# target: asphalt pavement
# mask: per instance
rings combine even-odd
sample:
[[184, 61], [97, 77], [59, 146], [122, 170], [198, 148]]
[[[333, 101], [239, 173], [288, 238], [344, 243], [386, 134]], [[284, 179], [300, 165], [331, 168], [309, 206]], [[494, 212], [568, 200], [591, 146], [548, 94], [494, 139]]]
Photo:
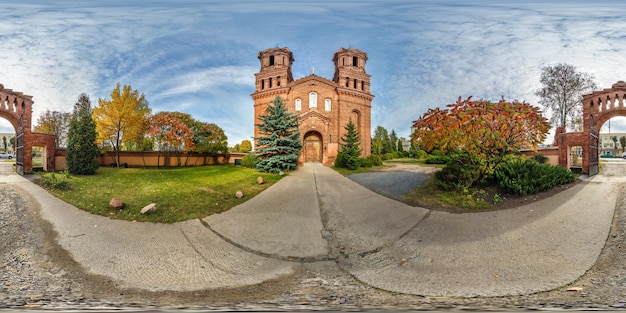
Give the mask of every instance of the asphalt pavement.
[[24, 177], [7, 173], [3, 163], [0, 183], [10, 184], [31, 200], [42, 217], [54, 225], [59, 243], [90, 273], [108, 277], [122, 287], [150, 290], [186, 291], [203, 289], [247, 286], [292, 273], [299, 263], [331, 260], [362, 282], [373, 287], [394, 292], [435, 296], [500, 296], [532, 293], [556, 288], [569, 284], [585, 273], [595, 262], [607, 238], [617, 198], [615, 184], [625, 180], [620, 176], [598, 175], [550, 198], [517, 208], [485, 213], [453, 214], [409, 206], [376, 193], [323, 166], [306, 164], [254, 198], [226, 212], [201, 219], [171, 224], [136, 223], [111, 219], [82, 211], [54, 197]]

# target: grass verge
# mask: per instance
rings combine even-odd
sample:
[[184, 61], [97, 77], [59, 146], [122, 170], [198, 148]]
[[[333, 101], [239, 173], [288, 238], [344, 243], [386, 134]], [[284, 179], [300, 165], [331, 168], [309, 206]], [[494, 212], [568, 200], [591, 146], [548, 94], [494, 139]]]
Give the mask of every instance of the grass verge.
[[[261, 173], [255, 170], [231, 165], [213, 165], [201, 167], [189, 167], [162, 169], [150, 168], [113, 168], [101, 167], [96, 174], [88, 176], [47, 173], [43, 175], [39, 183], [57, 197], [86, 211], [111, 218], [133, 221], [169, 223], [204, 217], [225, 211], [250, 199], [280, 180], [281, 176], [275, 174]], [[121, 210], [113, 210], [108, 204], [112, 197], [119, 197], [126, 206]], [[151, 203], [156, 203], [159, 209], [155, 212], [143, 215], [140, 212], [142, 208]], [[51, 187], [41, 183], [51, 179], [56, 182]], [[236, 191], [242, 191], [245, 196], [240, 199], [235, 197]], [[261, 185], [256, 183], [259, 176], [264, 178], [265, 183]], [[62, 188], [54, 188], [55, 184]]]

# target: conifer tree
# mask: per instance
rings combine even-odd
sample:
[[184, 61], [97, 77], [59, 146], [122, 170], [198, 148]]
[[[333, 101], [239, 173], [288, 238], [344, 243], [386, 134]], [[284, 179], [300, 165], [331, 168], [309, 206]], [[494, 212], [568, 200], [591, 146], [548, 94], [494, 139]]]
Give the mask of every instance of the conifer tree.
[[73, 115], [70, 121], [68, 134], [67, 153], [67, 163], [68, 171], [73, 174], [88, 175], [94, 175], [99, 166], [97, 159], [99, 155], [99, 150], [96, 143], [97, 135], [95, 122], [93, 121], [92, 114], [91, 104], [88, 96], [84, 93], [79, 96], [74, 108]]
[[347, 133], [340, 139], [344, 142], [342, 143], [335, 162], [335, 166], [342, 168], [346, 168], [352, 170], [357, 169], [360, 165], [360, 158], [361, 152], [360, 145], [359, 136], [354, 124], [351, 119], [345, 127]]
[[267, 106], [268, 114], [259, 116], [261, 123], [256, 125], [259, 129], [261, 137], [257, 138], [257, 155], [260, 160], [255, 167], [261, 171], [275, 173], [282, 171], [295, 169], [298, 164], [298, 159], [302, 144], [300, 140], [300, 132], [298, 128], [298, 116], [287, 111], [283, 101], [280, 96], [277, 96], [272, 105]]

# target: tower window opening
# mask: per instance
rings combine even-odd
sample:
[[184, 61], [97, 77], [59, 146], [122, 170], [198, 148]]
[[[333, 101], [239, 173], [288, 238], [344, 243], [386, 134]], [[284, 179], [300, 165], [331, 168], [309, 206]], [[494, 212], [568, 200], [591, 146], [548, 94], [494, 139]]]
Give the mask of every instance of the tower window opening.
[[269, 58], [269, 65], [271, 66], [275, 65], [275, 56], [271, 55]]
[[354, 79], [354, 80], [353, 84], [354, 83], [353, 87], [356, 88], [357, 88], [357, 79]]
[[345, 87], [349, 87], [350, 78], [348, 77], [346, 77], [346, 83]]
[[276, 80], [276, 84], [278, 88], [279, 87], [281, 86], [281, 78], [279, 75]]
[[357, 58], [356, 56], [352, 58], [352, 66], [358, 66], [358, 56]]
[[273, 86], [273, 79], [271, 78], [269, 78], [269, 88], [272, 88]]
[[261, 80], [261, 90], [264, 90], [265, 88], [265, 80]]

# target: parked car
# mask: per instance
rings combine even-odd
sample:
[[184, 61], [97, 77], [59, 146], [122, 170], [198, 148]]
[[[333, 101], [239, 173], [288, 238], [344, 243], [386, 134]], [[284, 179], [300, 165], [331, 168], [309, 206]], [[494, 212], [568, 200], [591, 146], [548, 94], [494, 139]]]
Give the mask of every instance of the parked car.
[[625, 159], [626, 159], [626, 152], [623, 152], [622, 154], [622, 158]]
[[0, 159], [14, 159], [15, 157], [14, 155], [6, 152], [0, 152]]

